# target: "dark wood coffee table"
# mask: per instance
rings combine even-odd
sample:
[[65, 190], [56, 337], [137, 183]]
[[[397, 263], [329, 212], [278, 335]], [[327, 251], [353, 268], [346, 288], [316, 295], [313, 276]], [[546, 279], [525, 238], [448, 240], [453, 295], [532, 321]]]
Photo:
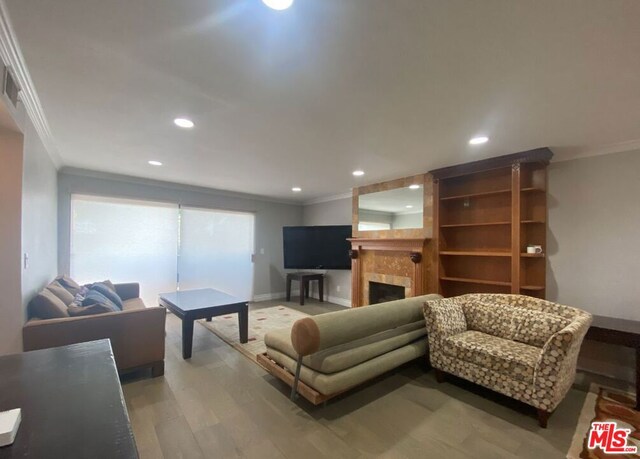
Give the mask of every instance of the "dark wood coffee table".
[[134, 459], [139, 458], [120, 384], [109, 339], [94, 341], [0, 357], [0, 412], [20, 407], [22, 419], [14, 443], [0, 448], [0, 459], [19, 458], [110, 458]]
[[592, 324], [587, 333], [585, 338], [596, 341], [633, 348], [636, 353], [636, 410], [640, 410], [640, 321], [636, 321], [602, 316], [594, 315]]
[[240, 299], [214, 289], [187, 290], [163, 294], [160, 295], [159, 303], [182, 320], [182, 352], [184, 360], [191, 358], [192, 350], [194, 321], [203, 318], [210, 322], [212, 317], [236, 313], [238, 314], [240, 343], [248, 342], [248, 301]]

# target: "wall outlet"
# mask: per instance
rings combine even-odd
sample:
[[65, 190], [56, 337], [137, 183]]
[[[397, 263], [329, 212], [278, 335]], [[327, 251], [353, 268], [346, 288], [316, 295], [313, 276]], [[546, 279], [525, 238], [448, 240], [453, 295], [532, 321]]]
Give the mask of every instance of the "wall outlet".
[[341, 288], [340, 285], [337, 285], [336, 288], [336, 292], [340, 292]]
[[26, 270], [28, 269], [29, 265], [29, 257], [28, 253], [24, 253], [23, 258], [23, 269]]
[[265, 254], [265, 250], [264, 248], [260, 248], [260, 254], [263, 255]]

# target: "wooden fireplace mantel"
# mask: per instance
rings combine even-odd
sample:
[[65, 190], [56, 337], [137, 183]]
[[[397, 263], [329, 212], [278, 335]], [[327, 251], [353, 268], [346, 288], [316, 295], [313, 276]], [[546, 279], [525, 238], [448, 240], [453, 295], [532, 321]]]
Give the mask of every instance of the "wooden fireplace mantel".
[[[412, 267], [410, 275], [411, 283], [411, 291], [413, 296], [422, 295], [426, 293], [428, 266], [430, 255], [428, 248], [430, 239], [420, 238], [350, 238], [351, 246], [350, 256], [352, 260], [352, 307], [359, 307], [368, 304], [368, 299], [363, 297], [363, 276], [367, 273], [363, 273], [363, 258], [372, 252], [380, 252], [384, 255], [406, 258], [405, 264], [410, 262]], [[393, 270], [396, 263], [389, 263], [388, 269], [384, 274], [392, 276], [396, 274]]]

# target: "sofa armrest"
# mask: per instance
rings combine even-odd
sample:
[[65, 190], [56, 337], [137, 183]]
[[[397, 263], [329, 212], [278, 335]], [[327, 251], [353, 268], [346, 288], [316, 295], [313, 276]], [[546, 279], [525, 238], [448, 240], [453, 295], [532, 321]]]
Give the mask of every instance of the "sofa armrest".
[[114, 285], [117, 293], [120, 298], [124, 301], [140, 297], [140, 287], [139, 283], [121, 283]]
[[463, 309], [459, 301], [455, 298], [449, 298], [426, 302], [423, 309], [430, 346], [434, 347], [439, 342], [447, 337], [461, 333], [467, 330], [467, 324]]
[[551, 336], [544, 346], [535, 368], [534, 377], [534, 391], [545, 401], [546, 411], [552, 411], [564, 397], [571, 387], [575, 378], [578, 355], [584, 338], [592, 321], [592, 315], [581, 310], [579, 315], [563, 329]]
[[64, 318], [44, 320], [30, 320], [23, 328], [23, 342], [25, 351], [56, 347], [101, 339], [110, 339], [118, 369], [123, 370], [144, 366], [164, 360], [165, 348], [165, 333], [166, 309], [159, 307], [129, 310], [89, 316]]

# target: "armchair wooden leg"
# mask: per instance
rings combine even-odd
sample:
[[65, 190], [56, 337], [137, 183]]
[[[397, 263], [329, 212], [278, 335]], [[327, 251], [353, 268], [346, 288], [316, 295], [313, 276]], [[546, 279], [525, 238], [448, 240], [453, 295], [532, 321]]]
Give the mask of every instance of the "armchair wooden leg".
[[434, 369], [436, 380], [439, 383], [444, 383], [446, 379], [446, 373], [441, 370], [434, 368]]
[[547, 428], [547, 426], [548, 420], [551, 414], [551, 412], [545, 410], [539, 409], [537, 410], [538, 420], [539, 426], [542, 428]]
[[151, 368], [152, 370], [152, 377], [156, 377], [163, 376], [164, 374], [164, 361], [160, 361], [154, 363]]

